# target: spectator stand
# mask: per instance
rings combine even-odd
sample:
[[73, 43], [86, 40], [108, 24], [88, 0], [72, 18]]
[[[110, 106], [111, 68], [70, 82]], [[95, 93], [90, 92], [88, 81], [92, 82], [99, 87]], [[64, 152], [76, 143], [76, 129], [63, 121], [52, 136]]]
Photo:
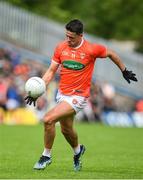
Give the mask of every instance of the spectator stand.
[[27, 79], [32, 76], [37, 76], [41, 77], [47, 68], [50, 62], [48, 57], [22, 48], [14, 45], [10, 43], [0, 40], [0, 123], [9, 124], [37, 124], [42, 118], [47, 109], [51, 106], [52, 103], [55, 103], [55, 93], [53, 94], [55, 88], [56, 92], [56, 81], [52, 82], [47, 91], [42, 97], [38, 99], [37, 108], [32, 107], [28, 107], [23, 100], [26, 95], [24, 90], [24, 86]]

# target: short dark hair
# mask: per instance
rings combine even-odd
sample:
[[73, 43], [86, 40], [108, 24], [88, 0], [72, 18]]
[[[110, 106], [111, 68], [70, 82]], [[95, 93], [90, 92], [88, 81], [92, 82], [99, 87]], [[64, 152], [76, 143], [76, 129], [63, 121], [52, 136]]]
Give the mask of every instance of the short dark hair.
[[73, 32], [75, 32], [77, 34], [82, 34], [83, 32], [83, 24], [80, 20], [76, 19], [74, 19], [72, 20], [66, 24], [65, 29], [66, 27], [66, 30]]

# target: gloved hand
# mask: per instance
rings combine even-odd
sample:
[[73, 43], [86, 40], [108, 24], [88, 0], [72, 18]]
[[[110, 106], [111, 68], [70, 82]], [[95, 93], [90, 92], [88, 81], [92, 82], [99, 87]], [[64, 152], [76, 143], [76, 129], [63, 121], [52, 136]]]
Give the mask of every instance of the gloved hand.
[[27, 104], [31, 105], [33, 103], [34, 106], [36, 106], [36, 102], [37, 98], [34, 98], [30, 96], [27, 96], [23, 99], [25, 100]]
[[129, 71], [125, 68], [124, 72], [123, 70], [122, 72], [123, 76], [128, 83], [130, 83], [130, 80], [134, 81], [138, 81], [136, 77], [135, 78], [136, 74], [135, 74], [131, 71]]

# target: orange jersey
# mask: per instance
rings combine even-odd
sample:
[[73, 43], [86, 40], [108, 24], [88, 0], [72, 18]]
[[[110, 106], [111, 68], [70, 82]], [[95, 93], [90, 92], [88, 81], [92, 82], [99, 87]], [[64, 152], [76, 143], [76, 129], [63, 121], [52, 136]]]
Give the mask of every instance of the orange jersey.
[[71, 95], [75, 94], [81, 96], [88, 97], [90, 92], [90, 88], [94, 65], [96, 58], [105, 58], [106, 56], [106, 47], [102, 45], [97, 44], [93, 44], [83, 39], [81, 43], [78, 47], [74, 48], [69, 47], [66, 41], [61, 42], [56, 48], [52, 60], [56, 62], [57, 63], [61, 64], [59, 88], [60, 92], [66, 95]]

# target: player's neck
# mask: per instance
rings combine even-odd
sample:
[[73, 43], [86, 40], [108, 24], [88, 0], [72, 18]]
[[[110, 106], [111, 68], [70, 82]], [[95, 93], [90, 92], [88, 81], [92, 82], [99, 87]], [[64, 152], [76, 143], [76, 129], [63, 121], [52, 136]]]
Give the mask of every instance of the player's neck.
[[84, 39], [82, 37], [81, 39], [77, 45], [78, 46], [76, 46], [72, 48], [77, 49], [81, 47], [84, 41]]

